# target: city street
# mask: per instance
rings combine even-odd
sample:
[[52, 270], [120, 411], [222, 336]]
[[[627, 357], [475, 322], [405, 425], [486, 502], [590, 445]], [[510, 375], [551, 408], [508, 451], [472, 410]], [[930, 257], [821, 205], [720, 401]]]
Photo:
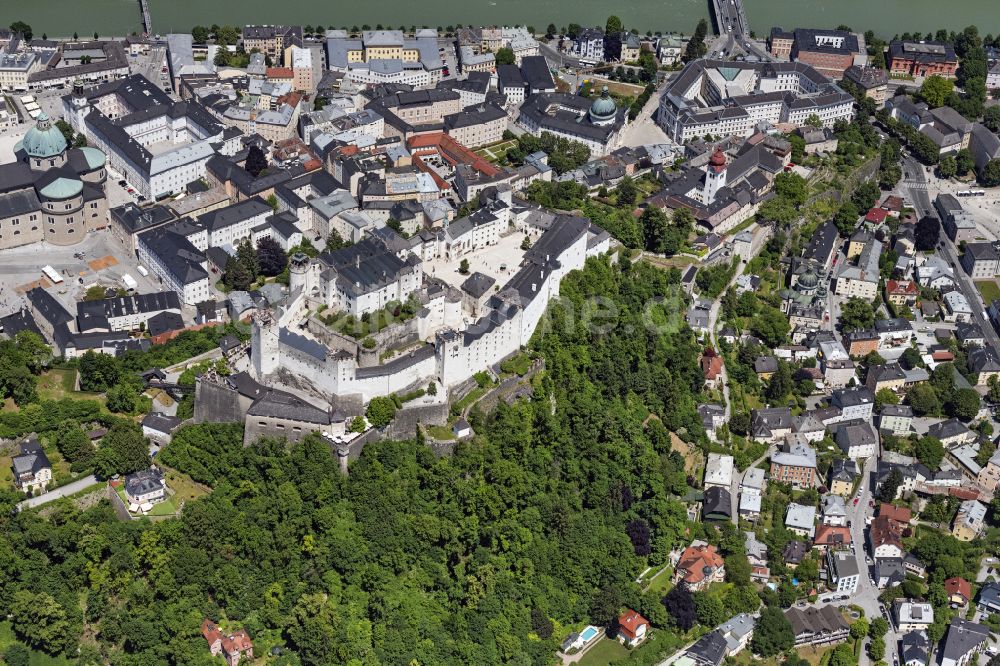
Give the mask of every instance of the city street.
[[[987, 342], [995, 349], [1000, 349], [1000, 339], [985, 313], [985, 309], [980, 293], [959, 262], [959, 251], [942, 229], [939, 248], [941, 256], [954, 267], [959, 289], [966, 298], [973, 310], [975, 321], [982, 329]], [[913, 204], [919, 218], [929, 215], [936, 217], [927, 188], [918, 186], [926, 181], [924, 169], [912, 156], [903, 154], [904, 171], [914, 174], [914, 185], [902, 184], [907, 193], [907, 200]]]

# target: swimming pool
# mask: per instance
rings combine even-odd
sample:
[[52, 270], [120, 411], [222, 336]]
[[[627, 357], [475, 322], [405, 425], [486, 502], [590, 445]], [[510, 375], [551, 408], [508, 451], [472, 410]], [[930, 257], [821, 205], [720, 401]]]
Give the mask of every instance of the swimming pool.
[[580, 639], [584, 644], [596, 637], [599, 632], [598, 628], [593, 626], [588, 626], [580, 633]]

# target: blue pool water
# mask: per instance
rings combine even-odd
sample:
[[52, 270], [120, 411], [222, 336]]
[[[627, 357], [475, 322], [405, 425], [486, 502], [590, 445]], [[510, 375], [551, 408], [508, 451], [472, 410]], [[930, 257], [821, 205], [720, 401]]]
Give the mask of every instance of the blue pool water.
[[580, 637], [583, 642], [588, 642], [598, 634], [598, 629], [592, 626], [588, 626], [581, 634]]

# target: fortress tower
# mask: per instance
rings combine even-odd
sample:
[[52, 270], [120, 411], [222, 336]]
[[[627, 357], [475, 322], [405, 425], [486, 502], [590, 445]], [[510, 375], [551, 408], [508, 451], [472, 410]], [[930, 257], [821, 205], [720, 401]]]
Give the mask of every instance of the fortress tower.
[[254, 372], [258, 380], [276, 371], [280, 364], [279, 337], [279, 327], [271, 312], [267, 309], [258, 311], [254, 316], [252, 323], [251, 355]]

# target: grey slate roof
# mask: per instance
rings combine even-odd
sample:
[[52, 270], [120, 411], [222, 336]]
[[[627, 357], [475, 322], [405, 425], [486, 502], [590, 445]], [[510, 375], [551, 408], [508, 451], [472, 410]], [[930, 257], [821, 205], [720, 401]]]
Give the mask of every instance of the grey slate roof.
[[330, 421], [330, 415], [328, 411], [316, 407], [289, 393], [272, 389], [267, 391], [252, 404], [247, 412], [247, 416], [269, 417], [322, 425], [328, 425]]

